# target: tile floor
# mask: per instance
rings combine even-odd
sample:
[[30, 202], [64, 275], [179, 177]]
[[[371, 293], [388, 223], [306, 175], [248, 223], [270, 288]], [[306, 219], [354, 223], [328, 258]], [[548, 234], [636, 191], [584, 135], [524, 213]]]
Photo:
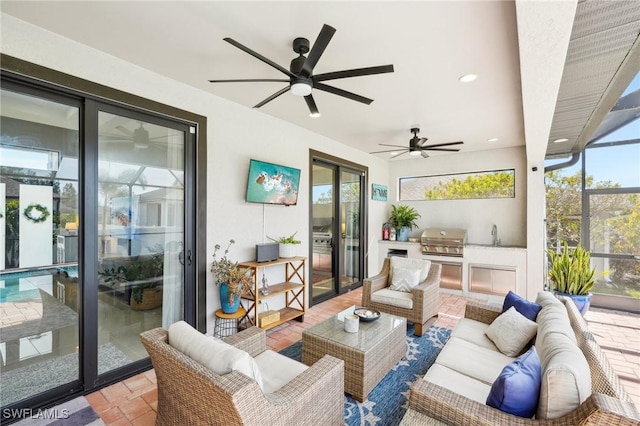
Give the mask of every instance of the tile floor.
[[[637, 407], [640, 407], [640, 315], [595, 308], [591, 308], [586, 317], [593, 332], [625, 388], [632, 397]], [[151, 370], [88, 395], [87, 400], [107, 425], [154, 425], [157, 406], [157, 394], [155, 373]], [[351, 306], [360, 304], [361, 296], [361, 288], [308, 309], [303, 323], [291, 321], [268, 331], [267, 344], [271, 350], [278, 351], [301, 339], [302, 331]], [[449, 328], [453, 328], [460, 317], [464, 315], [465, 297], [442, 294], [439, 317], [435, 320], [434, 325]]]

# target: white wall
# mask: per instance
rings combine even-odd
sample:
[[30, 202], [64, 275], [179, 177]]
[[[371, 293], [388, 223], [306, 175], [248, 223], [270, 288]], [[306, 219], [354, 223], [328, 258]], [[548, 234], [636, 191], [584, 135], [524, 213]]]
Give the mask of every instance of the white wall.
[[[461, 152], [453, 154], [391, 162], [389, 176], [389, 200], [395, 204], [405, 204], [414, 207], [421, 215], [417, 222], [420, 228], [412, 231], [411, 236], [419, 236], [423, 228], [432, 227], [457, 228], [468, 229], [468, 243], [488, 244], [492, 242], [491, 229], [493, 224], [497, 225], [499, 237], [504, 245], [526, 246], [527, 239], [526, 218], [527, 186], [526, 160], [524, 147], [470, 152]], [[464, 200], [445, 200], [398, 202], [398, 178], [403, 177], [424, 176], [494, 170], [515, 169], [515, 198]], [[387, 216], [391, 213], [388, 207]]]
[[[309, 170], [308, 157], [310, 148], [369, 167], [369, 182], [388, 184], [387, 163], [370, 155], [252, 109], [225, 100], [203, 91], [178, 82], [73, 41], [61, 37], [2, 13], [1, 51], [5, 54], [204, 116], [208, 117], [207, 236], [207, 264], [211, 259], [215, 244], [224, 244], [233, 237], [237, 242], [229, 254], [236, 260], [253, 260], [255, 244], [264, 241], [264, 235], [276, 236], [290, 234], [297, 230], [304, 247], [308, 247]], [[289, 207], [248, 204], [243, 201], [250, 157], [302, 169], [298, 205]], [[369, 212], [369, 248], [374, 251], [368, 262], [370, 271], [377, 269], [377, 242], [386, 211], [385, 203], [371, 202]], [[219, 306], [219, 297], [209, 274], [207, 280], [207, 313], [209, 331], [213, 330], [213, 313]]]

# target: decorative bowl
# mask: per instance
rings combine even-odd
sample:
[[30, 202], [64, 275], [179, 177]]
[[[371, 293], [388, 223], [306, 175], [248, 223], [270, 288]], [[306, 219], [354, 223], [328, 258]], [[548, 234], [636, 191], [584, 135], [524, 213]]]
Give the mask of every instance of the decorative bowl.
[[380, 312], [378, 311], [362, 307], [363, 308], [357, 308], [354, 310], [354, 314], [359, 317], [361, 321], [368, 322], [374, 321], [380, 318]]

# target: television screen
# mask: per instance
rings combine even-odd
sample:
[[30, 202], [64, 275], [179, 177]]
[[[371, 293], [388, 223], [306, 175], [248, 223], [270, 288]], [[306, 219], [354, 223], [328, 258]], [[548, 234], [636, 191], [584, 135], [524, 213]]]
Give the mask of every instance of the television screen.
[[300, 170], [297, 169], [260, 161], [251, 159], [250, 161], [249, 172], [246, 195], [246, 202], [272, 204], [293, 205], [297, 204], [300, 175]]

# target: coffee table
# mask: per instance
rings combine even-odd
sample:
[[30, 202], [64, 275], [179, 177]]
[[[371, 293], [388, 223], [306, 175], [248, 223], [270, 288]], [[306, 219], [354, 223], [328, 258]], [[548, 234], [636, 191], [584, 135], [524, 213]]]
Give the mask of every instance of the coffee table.
[[305, 330], [302, 334], [302, 362], [307, 365], [311, 365], [327, 354], [343, 360], [345, 364], [344, 390], [358, 401], [363, 402], [367, 397], [369, 393], [396, 364], [406, 355], [406, 319], [391, 314], [381, 313], [380, 318], [372, 322], [366, 322], [360, 321], [358, 333], [348, 333], [344, 331], [343, 312]]

